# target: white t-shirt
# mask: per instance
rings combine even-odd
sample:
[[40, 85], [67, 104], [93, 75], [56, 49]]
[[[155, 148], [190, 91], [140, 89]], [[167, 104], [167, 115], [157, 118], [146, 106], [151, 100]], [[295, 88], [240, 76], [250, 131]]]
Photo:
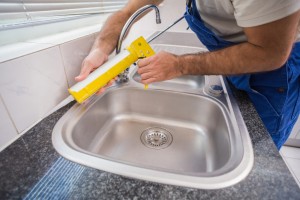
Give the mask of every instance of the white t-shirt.
[[[251, 27], [260, 25], [264, 24], [281, 19], [294, 13], [300, 9], [300, 0], [196, 0], [196, 5], [202, 19], [205, 23], [207, 27], [211, 29], [217, 35], [226, 40], [234, 42], [241, 42], [246, 41], [246, 37], [243, 31], [242, 27]], [[298, 35], [296, 41], [300, 41], [300, 21], [298, 27]]]

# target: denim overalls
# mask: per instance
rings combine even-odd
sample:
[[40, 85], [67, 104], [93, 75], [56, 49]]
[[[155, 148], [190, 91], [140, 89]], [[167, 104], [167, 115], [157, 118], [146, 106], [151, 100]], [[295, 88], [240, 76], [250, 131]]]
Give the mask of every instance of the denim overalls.
[[[276, 70], [268, 72], [234, 76], [228, 76], [227, 79], [238, 89], [246, 91], [253, 103], [257, 111], [276, 145], [279, 150], [287, 139], [299, 115], [300, 107], [300, 42], [295, 43], [288, 61], [280, 68]], [[187, 6], [186, 12], [184, 16], [191, 29], [195, 32], [202, 43], [207, 47], [209, 51], [213, 51], [228, 47], [237, 44], [232, 42], [226, 41], [219, 37], [206, 27], [200, 16], [196, 6], [195, 0], [192, 0], [191, 7]]]

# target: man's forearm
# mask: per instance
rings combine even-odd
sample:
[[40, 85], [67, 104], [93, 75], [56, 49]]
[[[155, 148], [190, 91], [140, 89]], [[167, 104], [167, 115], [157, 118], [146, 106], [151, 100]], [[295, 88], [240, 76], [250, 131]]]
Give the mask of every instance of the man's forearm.
[[282, 66], [288, 58], [296, 38], [300, 15], [300, 11], [299, 11], [282, 19], [266, 24], [254, 27], [243, 28], [248, 40], [249, 41], [217, 51], [213, 52], [196, 55], [190, 55], [180, 56], [179, 60], [183, 74], [224, 74], [228, 75], [261, 72], [274, 70]]
[[269, 51], [263, 48], [246, 42], [247, 43], [243, 43], [217, 51], [204, 53], [183, 55], [178, 57], [180, 67], [182, 71], [182, 74], [199, 75], [220, 75], [218, 74], [231, 75], [242, 74], [259, 72], [275, 70], [283, 65], [282, 58], [275, 58], [271, 51]]
[[104, 25], [102, 29], [96, 39], [92, 48], [92, 50], [98, 48], [100, 49], [108, 55], [115, 49], [118, 39], [118, 38], [123, 27], [127, 20], [130, 16], [130, 14], [122, 11], [118, 11], [111, 16], [109, 18]]
[[285, 63], [287, 58], [285, 55], [289, 54], [290, 50], [286, 49], [287, 53], [282, 52], [280, 57], [276, 52], [268, 50], [268, 48], [259, 46], [246, 42], [217, 51], [202, 53], [180, 55], [176, 55], [162, 51], [151, 57], [143, 59], [138, 62], [139, 67], [138, 72], [141, 76], [141, 80], [143, 84], [150, 84], [154, 82], [162, 81], [172, 79], [184, 75], [234, 75], [254, 73], [274, 70], [280, 67]]

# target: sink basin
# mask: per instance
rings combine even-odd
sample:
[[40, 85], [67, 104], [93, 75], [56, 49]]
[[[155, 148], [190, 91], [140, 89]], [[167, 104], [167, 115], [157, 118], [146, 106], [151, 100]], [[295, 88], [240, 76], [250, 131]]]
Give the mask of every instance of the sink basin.
[[[168, 91], [151, 90], [147, 91], [139, 88], [123, 88], [110, 90], [98, 101], [91, 106], [78, 120], [71, 118], [67, 121], [77, 120], [77, 124], [74, 126], [66, 124], [68, 130], [67, 137], [73, 142], [69, 143], [75, 148], [82, 151], [86, 151], [93, 155], [120, 162], [136, 166], [142, 166], [150, 169], [152, 168], [175, 173], [185, 173], [198, 175], [200, 173], [212, 173], [224, 167], [230, 158], [240, 160], [242, 156], [237, 154], [243, 149], [230, 149], [238, 145], [230, 146], [230, 139], [234, 138], [232, 127], [225, 108], [221, 105], [207, 97], [185, 94], [181, 94]], [[146, 139], [146, 146], [142, 141], [142, 137], [153, 137], [153, 142], [150, 138]], [[168, 140], [171, 142], [168, 146], [161, 148]], [[85, 130], [84, 138], [81, 130]], [[148, 135], [142, 136], [145, 131]]]
[[[53, 131], [52, 139], [55, 149], [64, 157], [75, 162], [91, 167], [129, 177], [150, 181], [181, 186], [206, 189], [215, 189], [227, 187], [237, 183], [244, 179], [252, 169], [253, 161], [253, 152], [249, 135], [240, 113], [239, 109], [232, 95], [225, 79], [221, 76], [187, 76], [172, 80], [150, 85], [149, 89], [144, 90], [134, 66], [131, 70], [128, 83], [109, 88], [100, 96], [95, 96], [82, 104], [75, 104], [58, 122]], [[181, 46], [165, 44], [153, 44], [153, 48], [167, 49], [179, 53], [183, 53], [197, 49], [197, 47], [187, 47], [181, 42]], [[181, 38], [183, 33], [172, 34], [166, 40]], [[215, 93], [210, 86], [218, 86], [221, 92]], [[200, 46], [197, 51], [204, 50]], [[164, 42], [162, 38], [158, 42]]]

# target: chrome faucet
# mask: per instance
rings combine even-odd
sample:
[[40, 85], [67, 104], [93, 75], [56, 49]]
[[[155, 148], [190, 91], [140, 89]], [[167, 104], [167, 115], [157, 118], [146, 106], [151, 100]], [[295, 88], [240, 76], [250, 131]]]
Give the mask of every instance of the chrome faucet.
[[[156, 23], [160, 25], [161, 21], [159, 10], [156, 5], [147, 5], [139, 9], [134, 13], [131, 16], [127, 21], [123, 27], [123, 28], [117, 42], [116, 50], [116, 54], [117, 54], [121, 51], [122, 43], [124, 39], [132, 25], [136, 20], [139, 16], [149, 9], [154, 9], [156, 14]], [[128, 76], [129, 68], [127, 68], [124, 72], [119, 75], [119, 81], [117, 82], [125, 82], [128, 80]]]
[[120, 52], [123, 40], [124, 40], [124, 38], [127, 34], [132, 25], [139, 16], [149, 9], [154, 9], [156, 14], [156, 23], [159, 24], [161, 23], [161, 20], [159, 10], [156, 5], [147, 5], [139, 9], [134, 13], [131, 16], [127, 21], [124, 26], [119, 37], [116, 48], [116, 54], [118, 54]]

